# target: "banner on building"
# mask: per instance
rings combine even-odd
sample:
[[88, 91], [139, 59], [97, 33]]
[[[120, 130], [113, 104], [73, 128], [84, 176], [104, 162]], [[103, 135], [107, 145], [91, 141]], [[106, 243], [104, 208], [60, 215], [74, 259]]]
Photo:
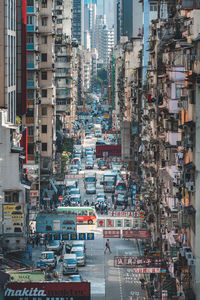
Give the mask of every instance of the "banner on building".
[[43, 283], [37, 282], [10, 282], [6, 285], [5, 292], [5, 300], [10, 300], [21, 299], [21, 297], [24, 299], [33, 299], [33, 295], [37, 299], [47, 299], [48, 296], [50, 299], [54, 299], [58, 300], [65, 299], [82, 300], [80, 299], [87, 300], [91, 300], [90, 291], [90, 282], [41, 282]]

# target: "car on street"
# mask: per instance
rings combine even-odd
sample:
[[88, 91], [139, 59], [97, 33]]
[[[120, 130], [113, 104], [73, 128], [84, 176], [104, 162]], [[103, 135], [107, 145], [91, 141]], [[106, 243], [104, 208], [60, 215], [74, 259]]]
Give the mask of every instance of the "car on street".
[[96, 197], [96, 201], [101, 202], [105, 202], [107, 199], [106, 195], [103, 193], [98, 193]]
[[72, 195], [80, 195], [80, 189], [78, 188], [72, 188], [69, 192], [70, 197]]
[[86, 189], [86, 194], [96, 194], [96, 188], [95, 184], [87, 184]]
[[71, 250], [71, 254], [76, 254], [77, 260], [78, 267], [79, 266], [85, 266], [86, 260], [85, 253], [83, 247], [75, 247], [73, 246]]
[[72, 247], [81, 247], [85, 250], [83, 251], [86, 251], [86, 248], [85, 241], [79, 240], [74, 240], [76, 241], [72, 241]]
[[49, 241], [46, 246], [46, 251], [54, 251], [54, 253], [58, 255], [62, 253], [63, 245], [63, 243], [61, 241], [57, 240], [52, 240], [54, 241]]
[[83, 282], [83, 279], [81, 275], [79, 274], [75, 275], [70, 275], [69, 277], [69, 281], [72, 282]]
[[80, 204], [81, 200], [81, 195], [79, 194], [75, 195], [71, 195], [69, 198], [70, 202], [70, 206], [78, 206], [76, 205]]
[[72, 274], [76, 274], [78, 273], [78, 269], [77, 260], [76, 254], [71, 254], [71, 253], [69, 254], [65, 254], [63, 260], [63, 275]]
[[45, 266], [46, 266], [50, 267], [55, 268], [57, 264], [57, 261], [54, 251], [43, 251], [41, 254], [41, 256], [39, 261], [37, 265], [39, 266], [37, 267], [45, 268]]
[[69, 173], [69, 175], [78, 175], [78, 170], [76, 169], [71, 169]]
[[94, 164], [93, 160], [87, 160], [85, 164], [85, 169], [93, 169], [94, 168]]
[[116, 206], [117, 205], [126, 206], [128, 205], [128, 197], [127, 199], [126, 195], [122, 194], [117, 194], [115, 201]]

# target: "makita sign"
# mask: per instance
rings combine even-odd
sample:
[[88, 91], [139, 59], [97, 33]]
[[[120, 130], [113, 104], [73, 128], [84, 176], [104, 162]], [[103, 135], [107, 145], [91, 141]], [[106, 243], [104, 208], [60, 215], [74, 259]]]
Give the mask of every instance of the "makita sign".
[[76, 300], [90, 300], [90, 282], [8, 282], [5, 288], [5, 300], [19, 300], [23, 299], [30, 300], [46, 300], [47, 298], [52, 299], [61, 300], [65, 299]]
[[5, 292], [5, 296], [14, 296], [12, 297], [21, 296], [28, 296], [26, 297], [35, 296], [46, 296], [45, 290], [38, 290], [38, 288], [31, 288], [30, 290], [26, 288], [25, 288], [22, 290], [18, 289], [20, 290], [16, 290], [8, 288], [7, 288]]

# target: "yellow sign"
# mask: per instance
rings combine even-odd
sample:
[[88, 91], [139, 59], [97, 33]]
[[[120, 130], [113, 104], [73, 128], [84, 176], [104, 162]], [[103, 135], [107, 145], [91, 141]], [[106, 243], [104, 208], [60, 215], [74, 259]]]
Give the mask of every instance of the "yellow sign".
[[110, 118], [110, 116], [108, 115], [104, 115], [104, 118]]
[[4, 228], [4, 233], [17, 233], [23, 232], [23, 227], [24, 223], [23, 218], [23, 208], [24, 210], [23, 204], [19, 204], [19, 203], [17, 204], [9, 204], [11, 205], [4, 204], [3, 206], [3, 210]]

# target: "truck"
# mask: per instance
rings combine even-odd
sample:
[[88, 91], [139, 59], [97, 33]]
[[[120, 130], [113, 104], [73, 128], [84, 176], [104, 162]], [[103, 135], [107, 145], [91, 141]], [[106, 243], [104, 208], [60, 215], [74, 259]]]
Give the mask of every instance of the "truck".
[[97, 138], [102, 136], [102, 133], [101, 124], [94, 124], [94, 134], [96, 138], [97, 136]]
[[113, 193], [115, 192], [115, 188], [117, 179], [117, 175], [115, 174], [104, 174], [102, 179], [103, 189], [104, 187], [104, 192], [108, 192]]

